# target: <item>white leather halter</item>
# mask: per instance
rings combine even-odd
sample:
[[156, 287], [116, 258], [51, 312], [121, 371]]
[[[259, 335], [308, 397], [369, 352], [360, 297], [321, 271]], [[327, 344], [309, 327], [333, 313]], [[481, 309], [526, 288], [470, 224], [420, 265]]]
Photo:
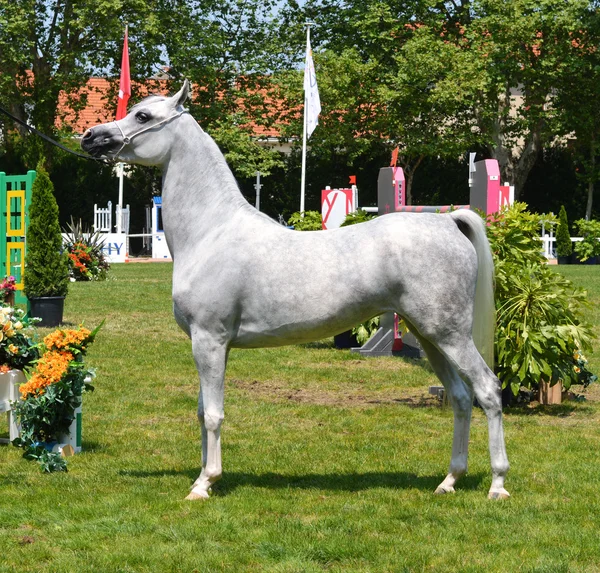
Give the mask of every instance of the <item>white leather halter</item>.
[[117, 160], [118, 157], [123, 150], [125, 146], [129, 144], [133, 139], [144, 132], [149, 131], [167, 123], [174, 119], [175, 119], [186, 113], [189, 113], [190, 110], [184, 109], [154, 124], [145, 127], [136, 132], [129, 136], [126, 136], [122, 129], [117, 121], [113, 121], [121, 133], [122, 137], [122, 142], [121, 146], [118, 150], [113, 156], [112, 160]]

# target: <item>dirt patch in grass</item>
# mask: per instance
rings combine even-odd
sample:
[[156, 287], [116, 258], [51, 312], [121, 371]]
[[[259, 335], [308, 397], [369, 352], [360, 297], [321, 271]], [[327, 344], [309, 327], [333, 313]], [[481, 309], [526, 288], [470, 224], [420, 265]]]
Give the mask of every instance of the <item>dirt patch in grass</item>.
[[439, 407], [441, 403], [436, 397], [428, 394], [427, 390], [410, 388], [399, 389], [392, 392], [386, 391], [366, 391], [361, 388], [354, 388], [341, 391], [334, 390], [307, 388], [292, 388], [284, 383], [276, 381], [252, 381], [233, 379], [228, 381], [228, 385], [260, 399], [281, 403], [288, 402], [317, 405], [348, 407], [362, 407], [377, 404], [403, 404], [413, 408]]

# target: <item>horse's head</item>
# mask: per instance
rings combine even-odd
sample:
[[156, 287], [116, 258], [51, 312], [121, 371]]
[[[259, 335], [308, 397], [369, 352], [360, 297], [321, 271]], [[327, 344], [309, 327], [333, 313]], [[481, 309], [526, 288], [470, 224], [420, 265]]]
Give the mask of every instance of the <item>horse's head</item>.
[[99, 125], [87, 130], [84, 134], [81, 143], [82, 149], [95, 157], [103, 157], [116, 161], [146, 165], [161, 165], [168, 156], [172, 145], [172, 137], [166, 137], [164, 133], [170, 131], [166, 127], [187, 110], [182, 107], [189, 93], [189, 83], [186, 79], [180, 91], [172, 97], [152, 96], [146, 98], [131, 108], [127, 116], [120, 120]]

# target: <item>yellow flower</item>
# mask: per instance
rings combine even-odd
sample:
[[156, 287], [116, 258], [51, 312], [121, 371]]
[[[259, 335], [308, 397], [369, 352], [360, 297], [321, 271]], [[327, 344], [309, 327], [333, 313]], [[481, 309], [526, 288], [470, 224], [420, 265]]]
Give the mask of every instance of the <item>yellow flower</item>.
[[577, 374], [578, 374], [582, 371], [581, 370], [579, 367], [575, 366], [574, 369]]
[[0, 343], [4, 338], [4, 333], [1, 329], [0, 332]]
[[18, 321], [14, 324], [14, 329], [16, 330], [20, 330], [24, 327], [23, 326], [22, 322]]
[[12, 344], [11, 343], [8, 347], [9, 352], [10, 352], [13, 354], [17, 354], [19, 353], [19, 349], [16, 345]]

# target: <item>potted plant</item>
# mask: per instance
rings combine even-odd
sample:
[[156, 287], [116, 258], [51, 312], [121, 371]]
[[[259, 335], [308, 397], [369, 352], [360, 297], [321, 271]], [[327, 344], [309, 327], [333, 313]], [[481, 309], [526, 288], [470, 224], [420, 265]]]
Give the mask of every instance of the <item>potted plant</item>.
[[12, 405], [20, 426], [20, 436], [12, 441], [15, 446], [23, 448], [25, 458], [38, 461], [43, 471], [66, 471], [65, 457], [81, 450], [81, 417], [82, 393], [94, 390], [91, 383], [94, 373], [83, 363], [83, 357], [101, 326], [92, 331], [80, 326], [78, 329], [58, 330], [46, 336], [41, 344], [42, 354], [35, 366], [29, 373], [28, 380], [19, 386], [20, 399]]
[[575, 223], [579, 233], [582, 237], [582, 240], [577, 242], [575, 246], [575, 252], [580, 261], [589, 264], [596, 264], [596, 260], [600, 253], [600, 221], [594, 220], [578, 219]]
[[10, 276], [4, 278], [0, 284], [0, 303], [5, 304], [9, 306], [14, 306], [15, 298], [16, 284], [16, 280], [14, 276]]
[[586, 292], [549, 267], [542, 252], [539, 234], [539, 216], [529, 213], [524, 203], [517, 203], [502, 210], [487, 227], [496, 270], [496, 296], [497, 318], [495, 349], [496, 361], [495, 370], [505, 389], [509, 387], [516, 398], [524, 387], [538, 393], [541, 401], [549, 400], [552, 393], [560, 401], [562, 389], [567, 390], [573, 384], [586, 384], [594, 378], [580, 359], [582, 350], [591, 349], [594, 332], [583, 311], [586, 300]]
[[24, 310], [3, 306], [0, 310], [0, 403], [3, 407], [2, 411], [8, 411], [9, 427], [9, 437], [11, 441], [18, 437], [18, 429], [15, 416], [11, 402], [17, 398], [19, 385], [27, 380], [23, 370], [39, 358], [39, 350], [35, 338], [34, 324], [37, 319], [29, 319]]
[[24, 290], [29, 302], [31, 316], [41, 317], [41, 326], [56, 326], [62, 322], [64, 303], [68, 288], [69, 276], [67, 256], [62, 247], [62, 238], [58, 216], [58, 207], [54, 196], [52, 182], [43, 168], [38, 167], [38, 173], [32, 187], [32, 196], [29, 211], [29, 222], [26, 238], [27, 244], [26, 265], [24, 273]]
[[94, 231], [85, 228], [80, 220], [76, 224], [71, 217], [71, 223], [67, 225], [66, 234], [64, 245], [67, 252], [70, 278], [71, 281], [84, 281], [105, 280], [109, 269], [110, 265], [105, 256], [103, 250], [104, 237], [100, 231]]
[[573, 249], [570, 235], [569, 233], [568, 220], [565, 208], [561, 206], [559, 214], [559, 220], [556, 235], [556, 252], [558, 264], [569, 264]]

